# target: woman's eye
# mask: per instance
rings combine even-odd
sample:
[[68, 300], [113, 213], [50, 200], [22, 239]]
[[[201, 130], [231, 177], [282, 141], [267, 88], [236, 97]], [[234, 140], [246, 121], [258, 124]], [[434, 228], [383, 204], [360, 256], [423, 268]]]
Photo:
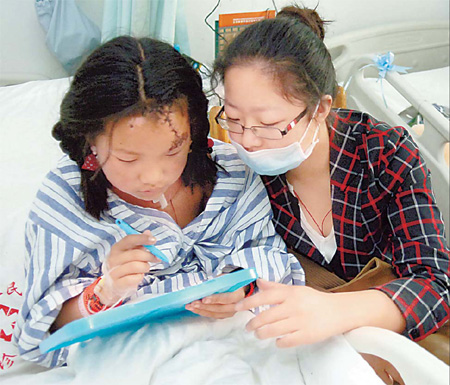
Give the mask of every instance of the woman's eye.
[[227, 116], [226, 119], [228, 121], [237, 122], [240, 120], [238, 119], [232, 118]]
[[277, 126], [279, 123], [280, 122], [271, 123], [267, 123], [261, 122], [261, 124], [262, 126], [271, 127]]

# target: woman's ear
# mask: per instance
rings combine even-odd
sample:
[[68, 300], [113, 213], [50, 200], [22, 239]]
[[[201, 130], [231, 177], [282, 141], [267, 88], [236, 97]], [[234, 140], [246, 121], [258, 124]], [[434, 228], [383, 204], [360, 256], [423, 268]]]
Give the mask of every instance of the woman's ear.
[[96, 146], [92, 146], [90, 147], [92, 154], [96, 156], [97, 154], [97, 150]]
[[326, 120], [331, 110], [332, 106], [333, 100], [331, 95], [324, 95], [320, 100], [316, 115], [316, 118], [319, 123], [321, 123]]

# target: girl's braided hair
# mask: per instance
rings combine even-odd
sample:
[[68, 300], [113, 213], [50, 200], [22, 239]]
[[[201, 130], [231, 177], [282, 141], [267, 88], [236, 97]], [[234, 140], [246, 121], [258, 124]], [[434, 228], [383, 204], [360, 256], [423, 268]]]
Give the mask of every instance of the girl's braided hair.
[[148, 38], [136, 38], [122, 35], [98, 47], [84, 62], [76, 73], [69, 89], [62, 102], [60, 110], [60, 119], [53, 128], [52, 134], [58, 140], [63, 151], [79, 165], [81, 173], [81, 190], [85, 205], [85, 210], [98, 220], [102, 212], [108, 209], [107, 196], [107, 189], [111, 187], [102, 170], [92, 171], [81, 169], [86, 156], [90, 154], [90, 146], [95, 138], [104, 131], [107, 123], [126, 117], [162, 111], [180, 101], [186, 101], [190, 124], [192, 145], [182, 177], [183, 183], [187, 186], [199, 185], [204, 186], [214, 184], [216, 180], [217, 167], [215, 162], [210, 158], [208, 145], [209, 123], [207, 116], [208, 102], [203, 92], [201, 78], [181, 54], [167, 43]]

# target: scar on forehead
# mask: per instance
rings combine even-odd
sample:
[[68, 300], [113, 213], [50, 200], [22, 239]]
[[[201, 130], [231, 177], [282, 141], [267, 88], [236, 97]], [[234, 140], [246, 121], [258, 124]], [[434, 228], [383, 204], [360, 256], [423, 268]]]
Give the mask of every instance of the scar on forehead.
[[172, 128], [172, 131], [175, 135], [175, 139], [173, 140], [170, 148], [169, 151], [171, 151], [182, 145], [187, 139], [188, 137], [188, 133], [186, 132], [180, 135], [178, 131], [176, 129]]
[[[168, 108], [170, 109], [165, 110], [162, 115], [163, 121], [168, 124], [171, 130], [175, 136], [174, 140], [173, 140], [170, 148], [169, 151], [171, 151], [182, 145], [188, 138], [188, 132], [180, 133], [178, 129], [174, 126], [173, 121], [171, 116], [174, 112], [173, 108]], [[183, 105], [175, 105], [181, 113], [185, 113], [181, 107]]]

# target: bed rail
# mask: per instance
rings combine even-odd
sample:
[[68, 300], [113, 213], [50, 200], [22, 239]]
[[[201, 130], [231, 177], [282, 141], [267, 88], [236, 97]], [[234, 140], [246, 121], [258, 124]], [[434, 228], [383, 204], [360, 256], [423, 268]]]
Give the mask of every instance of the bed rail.
[[446, 228], [446, 238], [450, 241], [450, 216], [449, 195], [450, 187], [449, 166], [445, 158], [445, 151], [450, 139], [449, 120], [432, 105], [432, 101], [425, 99], [420, 91], [413, 87], [404, 76], [392, 71], [387, 72], [383, 83], [387, 82], [410, 103], [416, 112], [422, 117], [424, 126], [423, 133], [410, 128], [405, 120], [389, 106], [389, 98], [386, 106], [380, 94], [375, 94], [367, 82], [369, 78], [378, 78], [378, 72], [376, 68], [367, 66], [373, 63], [373, 55], [364, 55], [354, 62], [349, 72], [352, 76], [347, 89], [347, 103], [349, 107], [369, 112], [375, 117], [393, 126], [401, 126], [406, 127], [418, 145], [425, 161], [432, 174], [433, 187], [438, 205], [443, 215]]

